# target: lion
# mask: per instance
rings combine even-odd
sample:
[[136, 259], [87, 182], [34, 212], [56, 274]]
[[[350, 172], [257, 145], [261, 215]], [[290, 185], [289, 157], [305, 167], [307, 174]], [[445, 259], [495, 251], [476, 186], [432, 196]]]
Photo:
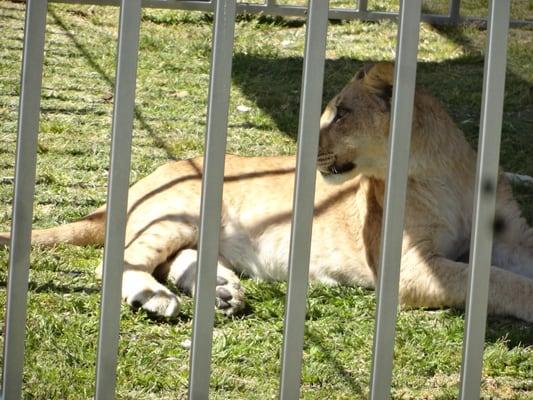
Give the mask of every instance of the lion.
[[[391, 97], [393, 81], [393, 63], [377, 63], [365, 67], [330, 101], [320, 119], [320, 136], [309, 274], [310, 281], [329, 285], [346, 285], [374, 288], [377, 280], [388, 148]], [[417, 89], [415, 97], [399, 288], [400, 303], [407, 307], [464, 307], [470, 268], [464, 258], [469, 249], [473, 208], [476, 154], [437, 99], [422, 89]], [[180, 298], [164, 284], [168, 281], [185, 294], [194, 295], [195, 283], [203, 159], [197, 158], [165, 164], [132, 186], [129, 192], [122, 287], [122, 296], [128, 304], [160, 317], [173, 317], [179, 313]], [[244, 291], [239, 279], [241, 275], [263, 280], [287, 280], [295, 166], [295, 156], [247, 157], [228, 155], [226, 159], [216, 289], [216, 306], [227, 315], [234, 315], [244, 308]], [[486, 186], [486, 191], [496, 191], [498, 223], [493, 245], [488, 312], [533, 322], [533, 231], [522, 216], [507, 179], [501, 172], [497, 187]], [[103, 244], [106, 207], [102, 206], [79, 221], [48, 229], [32, 231], [32, 244], [47, 246], [63, 243], [78, 245]], [[8, 244], [9, 233], [1, 233], [0, 243]]]

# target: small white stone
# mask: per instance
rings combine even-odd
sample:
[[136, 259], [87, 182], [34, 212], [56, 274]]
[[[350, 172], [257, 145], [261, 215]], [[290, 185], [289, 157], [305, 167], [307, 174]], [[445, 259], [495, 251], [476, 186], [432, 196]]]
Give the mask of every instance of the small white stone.
[[186, 90], [181, 90], [174, 93], [173, 96], [180, 99], [183, 98], [187, 97], [189, 94], [190, 93]]
[[186, 349], [190, 349], [191, 347], [191, 340], [189, 339], [185, 339], [185, 340], [181, 342], [181, 347], [185, 348]]
[[251, 111], [251, 107], [250, 107], [243, 105], [238, 105], [237, 108], [238, 111], [241, 112], [245, 113]]

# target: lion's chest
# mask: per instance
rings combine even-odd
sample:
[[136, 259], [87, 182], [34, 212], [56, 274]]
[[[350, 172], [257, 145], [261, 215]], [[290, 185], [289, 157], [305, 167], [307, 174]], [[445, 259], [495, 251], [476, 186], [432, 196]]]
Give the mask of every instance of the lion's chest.
[[[238, 219], [234, 218], [231, 223], [226, 224], [223, 231], [221, 246], [221, 254], [238, 270], [250, 276], [265, 280], [286, 280], [288, 275], [288, 269], [291, 235], [290, 215], [278, 211], [273, 217], [264, 212], [262, 222], [269, 220], [267, 224], [258, 223], [256, 218], [253, 223], [246, 219], [246, 213], [240, 214]], [[372, 286], [372, 274], [367, 265], [364, 255], [359, 253], [361, 243], [357, 243], [357, 239], [351, 235], [343, 235], [336, 223], [331, 226], [314, 223], [312, 239], [309, 270], [310, 280], [331, 284], [355, 284], [367, 286]], [[295, 267], [302, 268], [301, 260], [296, 260]]]

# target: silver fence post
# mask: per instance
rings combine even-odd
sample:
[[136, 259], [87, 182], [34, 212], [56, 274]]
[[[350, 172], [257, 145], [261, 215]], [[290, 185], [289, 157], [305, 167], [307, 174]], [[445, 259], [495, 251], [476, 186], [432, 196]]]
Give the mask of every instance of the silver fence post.
[[316, 163], [318, 148], [322, 93], [329, 6], [329, 2], [322, 0], [310, 0], [308, 7], [309, 12], [307, 21], [305, 50], [300, 107], [296, 176], [293, 206], [293, 213], [289, 265], [288, 289], [284, 329], [284, 341], [281, 368], [280, 399], [298, 399], [300, 391], [300, 380], [306, 308], [306, 300], [308, 281], [314, 199], [316, 179]]
[[124, 266], [124, 247], [131, 153], [131, 146], [134, 112], [136, 79], [141, 11], [141, 0], [121, 0], [117, 55], [116, 80], [112, 128], [111, 158], [108, 185], [107, 213], [103, 267], [103, 285], [100, 312], [100, 326], [96, 370], [96, 388], [95, 399], [111, 399], [115, 397], [117, 355], [118, 349], [122, 275]]
[[[470, 261], [471, 265], [465, 318], [466, 322], [463, 346], [463, 358], [460, 387], [460, 398], [464, 400], [479, 398], [484, 344], [493, 236], [492, 223], [494, 219], [503, 109], [507, 46], [507, 38], [510, 14], [510, 0], [491, 0], [490, 7], [487, 48], [485, 57], [483, 91], [475, 193], [473, 224], [471, 239]], [[485, 188], [495, 188], [489, 191]]]
[[24, 47], [22, 63], [21, 91], [19, 109], [13, 207], [12, 215], [10, 253], [7, 292], [7, 310], [5, 320], [2, 391], [1, 398], [4, 400], [21, 398], [25, 343], [25, 324], [26, 320], [31, 236], [36, 169], [37, 142], [39, 127], [40, 106], [47, 7], [47, 0], [28, 0], [26, 6], [24, 37]]
[[388, 399], [391, 385], [396, 316], [397, 315], [401, 253], [403, 234], [405, 203], [412, 122], [412, 117], [416, 77], [417, 54], [421, 13], [421, 0], [402, 0], [400, 10], [394, 83], [393, 92], [389, 146], [389, 160], [386, 187], [377, 291], [377, 310], [374, 337], [372, 374], [371, 379], [371, 400]]
[[358, 0], [358, 6], [357, 11], [360, 13], [366, 13], [368, 10], [368, 0]]
[[189, 390], [189, 400], [208, 399], [214, 314], [216, 273], [219, 251], [219, 238], [221, 219], [221, 211], [229, 103], [230, 95], [232, 58], [235, 24], [236, 0], [217, 0], [216, 5], [212, 49], [211, 72], [209, 90], [204, 166], [203, 172], [201, 214], [198, 251], [198, 268], [196, 281], [195, 306], [190, 363]]
[[449, 18], [451, 23], [455, 25], [459, 24], [460, 18], [460, 1], [462, 0], [450, 0], [449, 3]]

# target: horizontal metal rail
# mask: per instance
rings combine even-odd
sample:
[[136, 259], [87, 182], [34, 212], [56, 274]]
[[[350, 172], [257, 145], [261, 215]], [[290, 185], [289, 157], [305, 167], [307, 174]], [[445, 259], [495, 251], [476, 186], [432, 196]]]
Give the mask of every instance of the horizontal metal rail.
[[[289, 5], [278, 4], [269, 0], [266, 4], [246, 3], [237, 3], [237, 13], [263, 14], [274, 16], [305, 17], [307, 13], [307, 7], [303, 6]], [[387, 19], [398, 19], [398, 12], [375, 11], [362, 8], [358, 9], [354, 8], [330, 8], [328, 19], [343, 20], [361, 19], [367, 21], [377, 21]], [[214, 12], [214, 3], [210, 1], [192, 0], [175, 1], [163, 0], [142, 0], [142, 6], [146, 8], [173, 9], [178, 9], [195, 11]], [[465, 23], [486, 24], [487, 19], [482, 17], [462, 17], [458, 14], [458, 8], [451, 8], [457, 12], [449, 15], [427, 14], [422, 14], [421, 21], [432, 24], [441, 25], [458, 24]], [[119, 0], [51, 0], [51, 2], [81, 4], [110, 5], [119, 6]], [[510, 26], [515, 27], [533, 24], [533, 20], [510, 20]], [[362, 5], [366, 5], [364, 1]]]

